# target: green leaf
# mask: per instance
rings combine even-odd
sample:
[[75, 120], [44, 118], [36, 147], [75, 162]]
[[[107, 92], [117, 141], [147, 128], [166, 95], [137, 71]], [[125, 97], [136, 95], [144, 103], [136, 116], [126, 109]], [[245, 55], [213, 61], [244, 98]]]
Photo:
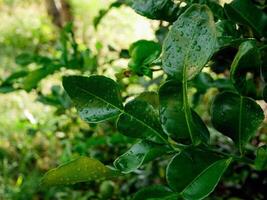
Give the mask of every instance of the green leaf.
[[148, 18], [151, 19], [163, 20], [171, 22], [175, 21], [177, 19], [179, 7], [171, 0], [133, 0], [129, 1], [131, 2], [130, 6], [139, 14]]
[[175, 81], [169, 81], [160, 87], [159, 93], [160, 103], [160, 115], [162, 126], [165, 132], [171, 137], [176, 140], [180, 142], [186, 142], [187, 144], [190, 139], [194, 144], [198, 144], [201, 142], [207, 143], [209, 139], [209, 132], [207, 128], [204, 123], [195, 111], [192, 110], [185, 99], [187, 94], [184, 92], [182, 83]]
[[147, 102], [154, 107], [154, 109], [158, 110], [159, 106], [159, 97], [157, 93], [152, 91], [147, 91], [142, 93], [137, 97], [135, 98], [141, 100], [142, 100]]
[[13, 82], [19, 81], [17, 80], [28, 75], [30, 73], [26, 70], [20, 70], [22, 71], [18, 71], [12, 74], [3, 81], [2, 85], [9, 85], [15, 83]]
[[[250, 71], [253, 74], [257, 73], [259, 74], [260, 73], [261, 61], [261, 57], [260, 52], [256, 45], [256, 41], [254, 40], [250, 40], [252, 41], [247, 41], [242, 43], [239, 48], [238, 53], [237, 53], [231, 66], [231, 79], [237, 91], [242, 95], [247, 96], [251, 96], [255, 97], [256, 95], [256, 91], [254, 90], [251, 91], [249, 83], [247, 79], [247, 75]], [[255, 88], [256, 90], [256, 85]]]
[[133, 200], [178, 200], [178, 198], [180, 195], [171, 191], [168, 187], [161, 185], [153, 185], [144, 188], [137, 192], [134, 197]]
[[223, 159], [213, 153], [195, 149], [188, 149], [175, 156], [168, 165], [166, 173], [167, 181], [172, 190], [178, 192], [182, 195], [184, 199], [193, 200], [203, 199], [211, 193], [215, 188], [224, 172], [227, 168], [231, 161], [231, 159]]
[[151, 105], [145, 101], [138, 99], [134, 99], [136, 100], [131, 101], [125, 105], [125, 113], [121, 114], [117, 123], [117, 125], [118, 131], [125, 135], [129, 137], [138, 138], [142, 138], [158, 143], [162, 143], [166, 140], [166, 136], [161, 127], [157, 110]]
[[234, 0], [229, 4], [225, 4], [224, 8], [227, 15], [232, 21], [251, 27], [255, 33], [259, 36], [266, 36], [267, 34], [267, 15], [263, 11], [259, 9], [253, 4], [251, 0]]
[[150, 68], [150, 64], [158, 58], [161, 52], [161, 48], [160, 44], [157, 43], [152, 41], [143, 40], [139, 40], [131, 45], [129, 51], [131, 58], [128, 65], [137, 75], [146, 75], [150, 77], [152, 77], [152, 72]]
[[59, 66], [55, 65], [50, 65], [43, 67], [30, 72], [29, 73], [23, 80], [22, 83], [22, 88], [29, 92], [30, 91], [37, 86], [40, 81], [44, 78], [51, 74], [52, 74], [57, 70], [59, 69]]
[[202, 69], [209, 60], [215, 51], [218, 45], [217, 42], [216, 29], [212, 13], [207, 6], [203, 5], [194, 4], [183, 13], [173, 25], [163, 45], [163, 56], [162, 58], [164, 71], [169, 75], [181, 81], [186, 81], [194, 78]]
[[267, 145], [263, 146], [262, 146], [257, 149], [257, 153], [255, 161], [255, 166], [256, 170], [267, 170]]
[[241, 36], [240, 32], [237, 30], [236, 25], [235, 23], [229, 20], [221, 20], [223, 21], [219, 21], [216, 23], [216, 27], [217, 33], [218, 41], [220, 48], [221, 48], [232, 45], [237, 45], [243, 41], [244, 39], [239, 38], [241, 37]]
[[111, 79], [101, 76], [92, 76], [88, 77], [78, 76], [63, 77], [63, 84], [64, 88], [72, 100], [78, 111], [81, 118], [89, 123], [93, 123], [100, 122], [117, 116], [123, 111], [123, 107], [119, 89], [118, 84]]
[[102, 20], [112, 9], [113, 8], [118, 8], [123, 5], [123, 1], [122, 3], [120, 0], [118, 1], [116, 1], [110, 5], [107, 9], [104, 9], [100, 10], [98, 16], [95, 17], [93, 21], [94, 27], [97, 28], [99, 24], [100, 24]]
[[168, 148], [164, 146], [160, 145], [147, 141], [144, 140], [139, 142], [134, 145], [125, 153], [117, 158], [114, 162], [114, 166], [120, 171], [125, 173], [129, 173], [136, 170], [137, 169], [143, 164], [152, 160], [160, 156], [168, 151]]
[[97, 160], [86, 157], [81, 157], [77, 159], [62, 165], [58, 167], [47, 172], [42, 179], [41, 184], [44, 186], [54, 186], [59, 185], [74, 184], [80, 182], [90, 181], [100, 179], [110, 178], [112, 175], [112, 170], [108, 168], [99, 161]]
[[262, 122], [264, 118], [263, 110], [261, 108], [253, 99], [241, 96], [232, 92], [223, 92], [216, 96], [213, 103], [211, 107], [211, 118], [213, 126], [219, 131], [232, 139], [238, 147], [240, 152], [243, 153], [243, 148], [249, 140], [255, 133]]
[[34, 62], [34, 55], [27, 53], [23, 53], [19, 55], [15, 58], [15, 60], [16, 64], [24, 66], [28, 65]]

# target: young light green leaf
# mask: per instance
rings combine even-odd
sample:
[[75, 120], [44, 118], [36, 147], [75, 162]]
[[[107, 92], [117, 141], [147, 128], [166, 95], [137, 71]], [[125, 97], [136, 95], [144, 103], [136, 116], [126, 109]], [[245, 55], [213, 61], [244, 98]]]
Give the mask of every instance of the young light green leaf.
[[144, 188], [137, 192], [134, 197], [133, 200], [178, 200], [180, 195], [172, 191], [167, 187], [162, 185], [153, 185]]
[[159, 156], [160, 156], [168, 151], [168, 148], [164, 146], [153, 143], [148, 141], [142, 140], [134, 145], [125, 153], [117, 158], [114, 162], [114, 166], [120, 171], [125, 173], [129, 173], [137, 169], [143, 164], [152, 160]]
[[264, 118], [263, 110], [261, 108], [253, 99], [241, 96], [232, 92], [223, 92], [216, 96], [213, 103], [211, 107], [211, 118], [213, 126], [219, 131], [232, 139], [238, 147], [242, 154], [244, 145], [248, 142], [252, 135], [254, 135], [256, 131], [262, 122]]
[[227, 15], [231, 20], [241, 24], [246, 25], [252, 28], [255, 33], [259, 36], [266, 36], [267, 34], [267, 15], [263, 11], [259, 9], [253, 4], [251, 0], [234, 0], [229, 4], [225, 4], [224, 8]]
[[164, 130], [168, 135], [174, 139], [179, 142], [183, 142], [187, 143], [191, 140], [194, 144], [198, 144], [201, 142], [208, 143], [209, 137], [209, 132], [203, 121], [201, 119], [196, 112], [191, 109], [187, 102], [187, 94], [183, 88], [183, 84], [178, 81], [169, 81], [160, 87], [159, 93], [160, 103], [160, 117], [162, 126]]
[[47, 65], [49, 66], [42, 67], [31, 72], [26, 75], [22, 81], [22, 88], [26, 90], [26, 91], [30, 91], [37, 86], [37, 85], [41, 80], [49, 75], [54, 73], [55, 71], [59, 69], [59, 66], [55, 65]]
[[215, 51], [218, 45], [216, 33], [216, 29], [212, 13], [208, 7], [204, 5], [194, 4], [184, 12], [177, 20], [173, 25], [163, 45], [163, 56], [162, 58], [164, 71], [169, 75], [183, 82], [192, 79], [201, 71], [204, 66], [209, 60]]
[[164, 20], [167, 21], [172, 22], [176, 20], [177, 19], [179, 7], [171, 0], [130, 0], [131, 4], [130, 5], [137, 13], [150, 19]]
[[184, 199], [193, 200], [203, 199], [211, 193], [214, 189], [218, 183], [222, 175], [230, 163], [232, 159], [224, 159], [210, 152], [206, 152], [201, 150], [193, 149], [188, 149], [175, 156], [168, 165], [166, 173], [167, 181], [172, 190], [178, 192], [182, 195]]
[[160, 124], [158, 116], [158, 113], [153, 106], [148, 103], [144, 101], [139, 99], [136, 99], [126, 104], [124, 113], [121, 114], [117, 123], [117, 125], [118, 131], [125, 135], [129, 137], [138, 138], [142, 138], [158, 143], [162, 143], [166, 140], [166, 136], [163, 131]]
[[255, 166], [256, 170], [266, 170], [267, 168], [267, 145], [263, 146], [262, 146], [257, 149], [257, 153], [255, 161]]
[[241, 95], [248, 96], [256, 96], [256, 91], [249, 89], [251, 88], [248, 82], [246, 77], [248, 72], [256, 73], [260, 73], [261, 61], [261, 57], [260, 52], [256, 45], [256, 41], [252, 40], [244, 42], [243, 42], [240, 46], [238, 51], [231, 66], [231, 79], [236, 89]]
[[99, 122], [118, 116], [123, 110], [122, 100], [120, 94], [119, 88], [116, 82], [113, 81], [113, 80], [103, 76], [92, 76], [88, 77], [78, 76], [63, 77], [63, 84], [64, 88], [74, 103], [82, 119], [90, 123], [94, 123]]
[[99, 179], [103, 179], [111, 177], [113, 173], [111, 169], [108, 168], [99, 161], [97, 160], [86, 157], [81, 157], [77, 159], [69, 162], [58, 167], [47, 172], [42, 179], [41, 184], [44, 186], [53, 186], [70, 184], [74, 184], [80, 182], [90, 181]]

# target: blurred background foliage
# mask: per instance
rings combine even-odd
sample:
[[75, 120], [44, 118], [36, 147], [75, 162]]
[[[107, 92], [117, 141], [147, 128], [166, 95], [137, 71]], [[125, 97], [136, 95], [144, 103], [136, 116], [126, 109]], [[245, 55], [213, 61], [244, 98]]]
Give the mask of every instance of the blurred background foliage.
[[[118, 184], [111, 181], [92, 183], [84, 183], [71, 187], [53, 188], [44, 190], [39, 187], [39, 182], [44, 172], [79, 155], [85, 155], [97, 158], [109, 164], [126, 149], [127, 144], [133, 142], [114, 132], [114, 121], [109, 124], [95, 125], [87, 125], [78, 118], [73, 108], [66, 111], [63, 109], [69, 107], [70, 102], [64, 98], [56, 98], [62, 97], [61, 74], [73, 74], [75, 70], [62, 70], [42, 80], [38, 88], [28, 93], [22, 90], [0, 95], [0, 200], [18, 199], [106, 199], [108, 194], [110, 199], [128, 199], [131, 193], [128, 185], [133, 185], [133, 180], [128, 183], [124, 180], [117, 180]], [[26, 53], [58, 58], [60, 53], [60, 29], [57, 24], [53, 23], [53, 18], [47, 9], [46, 0], [0, 0], [0, 79], [3, 81], [13, 73], [28, 68], [32, 70], [39, 68], [39, 63], [33, 63], [26, 67], [16, 58], [22, 53]], [[74, 20], [75, 39], [80, 50], [90, 49], [90, 53], [98, 56], [97, 61], [99, 65], [98, 73], [104, 73], [111, 77], [127, 65], [122, 60], [115, 63], [109, 62], [118, 57], [118, 51], [124, 48], [128, 48], [130, 44], [139, 39], [154, 39], [153, 29], [155, 25], [144, 19], [128, 8], [112, 10], [101, 22], [96, 30], [92, 24], [101, 9], [106, 9], [113, 1], [105, 0], [69, 0], [71, 14]], [[139, 176], [140, 182], [144, 178]], [[103, 137], [104, 133], [108, 137]]]
[[[117, 80], [120, 84], [124, 99], [136, 95], [145, 90], [155, 91], [162, 80], [162, 72], [155, 70], [152, 80], [147, 77], [132, 76], [127, 69], [129, 55], [126, 50], [134, 42], [141, 39], [162, 41], [164, 37], [164, 29], [167, 25], [141, 17], [128, 7], [112, 8], [96, 27], [95, 26], [97, 16], [111, 5], [115, 1], [109, 0], [55, 0], [57, 8], [60, 3], [67, 2], [67, 10], [56, 13], [49, 9], [48, 0], [0, 0], [0, 83], [7, 83], [6, 87], [1, 87], [0, 100], [0, 200], [60, 199], [91, 199], [120, 199], [125, 200], [130, 199], [137, 190], [152, 183], [165, 183], [164, 177], [165, 167], [157, 166], [166, 166], [168, 159], [147, 164], [133, 175], [128, 175], [111, 181], [84, 183], [68, 186], [44, 189], [39, 186], [40, 179], [46, 171], [79, 156], [84, 155], [95, 158], [108, 165], [112, 165], [113, 160], [127, 150], [134, 141], [128, 139], [116, 132], [114, 120], [99, 124], [87, 124], [80, 119], [62, 88], [61, 81], [62, 75], [75, 74], [102, 74]], [[252, 195], [251, 184], [258, 182], [261, 175], [263, 178], [267, 174], [258, 174], [240, 165], [238, 169], [232, 169], [233, 173], [227, 176], [215, 192], [217, 197], [222, 195], [222, 199], [242, 199], [237, 196]], [[9, 76], [19, 71], [24, 77], [47, 65], [56, 66], [55, 73], [48, 73], [45, 78], [33, 85], [27, 85], [25, 81], [16, 83], [18, 88], [13, 88], [9, 85], [14, 80]], [[200, 113], [206, 123], [210, 123], [208, 107], [217, 90], [212, 88], [200, 95], [202, 103], [195, 109]], [[263, 126], [254, 142], [256, 144], [267, 142], [266, 126]], [[211, 130], [214, 141], [218, 139], [225, 148], [232, 145], [229, 140], [219, 137], [219, 133]], [[63, 27], [69, 19], [73, 20], [73, 25]], [[28, 88], [29, 93], [24, 90], [18, 90], [21, 84]], [[248, 190], [243, 195], [241, 188], [245, 183]], [[218, 77], [214, 72], [207, 71], [213, 77]], [[253, 185], [261, 191], [263, 185]], [[254, 192], [255, 198], [261, 195]], [[191, 94], [196, 92], [193, 88]], [[164, 27], [158, 31], [158, 27]], [[156, 31], [158, 37], [154, 36]]]

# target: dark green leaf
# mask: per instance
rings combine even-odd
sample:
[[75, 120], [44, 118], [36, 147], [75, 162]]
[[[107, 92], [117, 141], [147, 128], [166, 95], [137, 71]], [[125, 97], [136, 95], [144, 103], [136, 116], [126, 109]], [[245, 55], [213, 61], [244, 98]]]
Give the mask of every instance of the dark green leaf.
[[159, 156], [160, 156], [165, 153], [169, 149], [166, 147], [161, 145], [155, 144], [151, 142], [143, 140], [134, 145], [124, 154], [118, 157], [114, 162], [114, 166], [119, 170], [122, 172], [127, 173], [131, 172], [137, 169], [143, 164], [152, 160]]
[[210, 74], [203, 72], [199, 73], [192, 81], [192, 82], [189, 83], [191, 87], [192, 86], [194, 87], [199, 91], [197, 92], [205, 93], [207, 90], [208, 89], [213, 86], [213, 81], [214, 81], [212, 77], [211, 78]]
[[231, 138], [235, 142], [238, 147], [240, 152], [243, 153], [243, 148], [249, 140], [255, 133], [259, 126], [262, 122], [264, 118], [263, 112], [260, 106], [252, 99], [245, 97], [239, 95], [232, 92], [223, 92], [216, 96], [213, 103], [211, 107], [211, 119], [213, 124], [216, 129]]
[[247, 96], [251, 96], [255, 97], [256, 95], [256, 91], [254, 90], [251, 91], [247, 78], [247, 74], [251, 71], [251, 74], [260, 73], [261, 62], [260, 53], [260, 52], [256, 45], [256, 41], [252, 40], [251, 41], [247, 41], [242, 43], [239, 48], [237, 55], [236, 55], [232, 64], [230, 74], [231, 72], [231, 79], [237, 91], [242, 95]]
[[237, 45], [243, 41], [245, 39], [240, 39], [241, 35], [237, 29], [235, 23], [229, 20], [221, 20], [223, 21], [219, 21], [216, 23], [216, 27], [217, 33], [218, 41], [220, 48], [231, 45]]
[[144, 92], [140, 94], [136, 99], [142, 100], [147, 102], [154, 107], [155, 110], [156, 108], [156, 111], [159, 107], [159, 97], [157, 93], [155, 92]]
[[0, 93], [3, 93], [4, 94], [16, 91], [18, 89], [15, 88], [11, 85], [7, 85], [5, 86], [0, 86]]
[[202, 142], [207, 143], [209, 139], [209, 133], [207, 128], [204, 123], [198, 115], [198, 114], [193, 111], [189, 106], [186, 100], [186, 94], [183, 89], [183, 85], [177, 81], [169, 81], [160, 87], [159, 93], [160, 103], [160, 115], [161, 121], [163, 128], [168, 135], [176, 140], [180, 142], [187, 142], [191, 140], [194, 144], [199, 144], [202, 140]]
[[77, 159], [62, 165], [58, 167], [47, 172], [42, 179], [42, 185], [47, 186], [54, 186], [59, 185], [74, 184], [80, 182], [90, 181], [99, 179], [103, 179], [108, 178], [112, 176], [112, 170], [103, 165], [100, 161], [86, 157], [81, 157]]
[[262, 146], [257, 149], [257, 153], [255, 161], [255, 168], [258, 170], [267, 170], [267, 146], [265, 145], [266, 146]]
[[215, 188], [224, 172], [227, 168], [231, 161], [231, 159], [223, 159], [216, 155], [212, 153], [194, 149], [195, 150], [187, 150], [182, 152], [174, 157], [168, 165], [166, 174], [168, 183], [171, 188], [175, 191], [180, 193], [185, 199], [191, 200], [195, 200], [202, 199], [209, 195]]
[[171, 22], [175, 21], [177, 19], [179, 7], [171, 0], [133, 0], [129, 1], [131, 2], [130, 6], [139, 14], [148, 18], [151, 19], [163, 20]]
[[211, 10], [207, 6], [194, 4], [183, 13], [174, 24], [169, 33], [164, 43], [163, 48], [163, 68], [166, 73], [171, 76], [181, 81], [184, 81], [192, 79], [201, 71], [204, 66], [209, 60], [215, 51], [217, 47], [217, 42], [216, 29]]
[[90, 77], [76, 76], [63, 77], [63, 84], [64, 88], [74, 103], [82, 119], [90, 123], [94, 123], [102, 121], [118, 116], [123, 111], [123, 107], [119, 89], [118, 85], [111, 79], [107, 78], [103, 76], [92, 76]]
[[23, 53], [19, 55], [15, 58], [15, 60], [17, 64], [25, 66], [31, 64], [33, 61], [34, 63], [34, 55], [27, 53]]
[[229, 4], [225, 4], [224, 8], [227, 15], [232, 21], [251, 27], [255, 33], [259, 36], [266, 36], [267, 34], [267, 14], [266, 14], [255, 6], [252, 2], [251, 0], [234, 0]]
[[133, 199], [134, 200], [178, 200], [179, 194], [172, 192], [168, 187], [161, 185], [153, 185], [142, 189], [136, 193]]
[[152, 62], [158, 58], [161, 52], [161, 48], [160, 44], [157, 43], [152, 41], [143, 40], [139, 40], [131, 45], [129, 51], [131, 58], [129, 62], [129, 66], [136, 74], [141, 75], [146, 75], [150, 77], [152, 76], [152, 72], [149, 65], [153, 63]]
[[136, 99], [126, 104], [124, 113], [120, 115], [117, 125], [118, 130], [123, 134], [129, 137], [138, 138], [144, 138], [148, 140], [153, 141], [157, 143], [162, 143], [165, 139], [166, 141], [166, 136], [162, 130], [159, 120], [158, 112], [157, 111], [153, 106], [148, 103], [144, 101], [139, 99]]
[[2, 85], [7, 85], [12, 84], [18, 80], [19, 79], [26, 76], [26, 74], [27, 76], [29, 72], [25, 70], [21, 70], [23, 71], [19, 71], [12, 74], [3, 81]]

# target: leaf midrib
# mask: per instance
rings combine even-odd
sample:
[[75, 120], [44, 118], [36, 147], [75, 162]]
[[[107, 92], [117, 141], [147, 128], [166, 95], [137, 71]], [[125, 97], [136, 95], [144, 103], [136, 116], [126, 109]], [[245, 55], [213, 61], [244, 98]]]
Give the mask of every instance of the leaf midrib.
[[111, 106], [119, 110], [121, 113], [122, 114], [128, 115], [130, 117], [134, 119], [143, 125], [148, 128], [160, 138], [165, 142], [168, 143], [168, 141], [162, 136], [161, 135], [159, 132], [149, 125], [145, 123], [139, 119], [129, 113], [125, 112], [126, 111], [122, 109], [100, 97], [92, 93], [87, 90], [84, 89], [84, 88], [77, 86], [77, 88], [90, 95], [96, 98], [101, 101], [102, 101]]
[[218, 163], [219, 162], [223, 160], [225, 160], [226, 164], [224, 168], [225, 171], [226, 168], [230, 163], [232, 159], [233, 158], [228, 158], [230, 159], [221, 159], [214, 162], [202, 171], [186, 186], [182, 192], [179, 193], [182, 195], [183, 195], [183, 194], [190, 186], [194, 184], [194, 182], [198, 179], [212, 167]]

